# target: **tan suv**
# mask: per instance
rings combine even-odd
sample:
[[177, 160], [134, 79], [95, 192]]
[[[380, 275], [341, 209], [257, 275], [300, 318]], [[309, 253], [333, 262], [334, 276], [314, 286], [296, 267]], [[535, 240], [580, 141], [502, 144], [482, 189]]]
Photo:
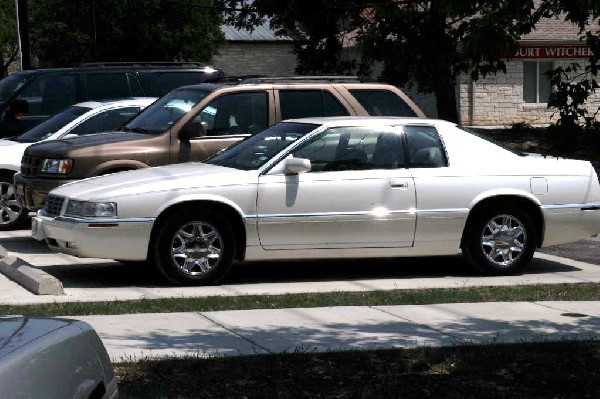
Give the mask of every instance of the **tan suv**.
[[182, 87], [171, 92], [158, 100], [124, 126], [120, 132], [110, 132], [37, 144], [27, 148], [22, 159], [21, 172], [15, 175], [16, 194], [20, 205], [36, 211], [43, 206], [48, 192], [57, 186], [80, 179], [126, 170], [191, 161], [202, 161], [224, 148], [285, 119], [315, 116], [363, 116], [367, 115], [424, 117], [422, 111], [399, 89], [390, 85], [375, 83], [361, 83], [357, 80], [324, 78], [297, 79], [258, 78], [236, 84], [208, 83]]

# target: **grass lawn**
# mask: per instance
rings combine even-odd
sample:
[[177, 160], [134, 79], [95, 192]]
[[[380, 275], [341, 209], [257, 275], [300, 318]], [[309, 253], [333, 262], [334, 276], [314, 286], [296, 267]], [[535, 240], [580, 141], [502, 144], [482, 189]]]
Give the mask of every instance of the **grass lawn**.
[[600, 393], [600, 341], [572, 341], [489, 345], [468, 345], [460, 347], [381, 350], [373, 351], [287, 354], [205, 359], [184, 359], [164, 361], [146, 361], [115, 364], [122, 398], [214, 398], [218, 397], [253, 398], [507, 398], [597, 398]]

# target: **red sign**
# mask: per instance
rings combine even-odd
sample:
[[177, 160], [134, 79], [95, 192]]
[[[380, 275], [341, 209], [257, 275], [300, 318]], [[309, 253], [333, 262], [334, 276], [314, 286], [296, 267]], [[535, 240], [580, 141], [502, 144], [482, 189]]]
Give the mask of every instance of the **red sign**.
[[585, 45], [523, 45], [518, 49], [516, 54], [512, 58], [521, 58], [519, 59], [527, 58], [534, 59], [543, 58], [558, 59], [588, 58], [593, 56], [593, 51], [589, 46]]

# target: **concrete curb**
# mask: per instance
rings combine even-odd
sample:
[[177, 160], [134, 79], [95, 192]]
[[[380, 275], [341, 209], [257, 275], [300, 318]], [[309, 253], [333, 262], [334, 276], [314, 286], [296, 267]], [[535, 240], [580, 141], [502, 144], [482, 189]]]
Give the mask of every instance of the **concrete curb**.
[[5, 248], [0, 245], [0, 272], [24, 287], [36, 295], [60, 295], [64, 294], [63, 285], [59, 280], [45, 272], [32, 266], [23, 260], [15, 256], [9, 255]]

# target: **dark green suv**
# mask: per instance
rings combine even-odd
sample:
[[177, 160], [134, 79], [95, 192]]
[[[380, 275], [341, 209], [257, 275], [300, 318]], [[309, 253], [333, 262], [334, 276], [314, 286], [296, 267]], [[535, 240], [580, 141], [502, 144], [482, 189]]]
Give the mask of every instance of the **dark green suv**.
[[[19, 134], [66, 107], [83, 101], [145, 96], [160, 97], [175, 88], [186, 85], [198, 83], [224, 76], [223, 72], [200, 63], [93, 63], [71, 68], [42, 69], [25, 71], [9, 75], [0, 81], [0, 138], [14, 136]], [[16, 105], [18, 105], [19, 113], [15, 115]]]

